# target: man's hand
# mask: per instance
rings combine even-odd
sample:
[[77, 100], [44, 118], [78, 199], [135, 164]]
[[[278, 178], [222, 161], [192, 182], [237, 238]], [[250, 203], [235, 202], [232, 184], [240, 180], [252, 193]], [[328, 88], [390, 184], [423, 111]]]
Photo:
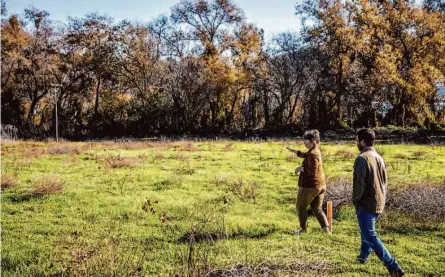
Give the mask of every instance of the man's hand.
[[295, 169], [295, 174], [298, 174], [300, 172], [304, 172], [304, 167], [302, 166], [300, 166]]

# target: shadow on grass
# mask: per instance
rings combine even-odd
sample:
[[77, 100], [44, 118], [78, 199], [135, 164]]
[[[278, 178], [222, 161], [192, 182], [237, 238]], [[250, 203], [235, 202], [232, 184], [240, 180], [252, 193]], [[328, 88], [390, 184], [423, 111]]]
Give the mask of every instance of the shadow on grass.
[[[214, 232], [215, 233], [207, 232], [197, 232], [193, 234], [189, 232], [185, 233], [184, 235], [179, 238], [179, 241], [184, 243], [189, 242], [192, 238], [196, 242], [214, 242], [219, 240], [228, 239], [261, 239], [266, 237], [279, 231], [282, 232], [284, 231], [273, 228], [269, 228], [255, 232], [248, 232], [243, 230], [227, 234]], [[290, 231], [289, 234], [293, 234]]]
[[5, 201], [6, 200], [16, 204], [19, 203], [28, 202], [34, 199], [38, 199], [43, 197], [43, 195], [37, 195], [30, 191], [26, 191], [28, 192], [24, 192], [8, 196], [5, 197]]

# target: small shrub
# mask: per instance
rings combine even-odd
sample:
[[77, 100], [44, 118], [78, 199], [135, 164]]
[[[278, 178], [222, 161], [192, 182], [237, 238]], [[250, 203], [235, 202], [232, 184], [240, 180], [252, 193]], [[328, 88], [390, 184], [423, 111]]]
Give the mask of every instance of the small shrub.
[[41, 196], [59, 193], [63, 191], [63, 183], [58, 176], [52, 175], [47, 175], [40, 179], [35, 185], [35, 187], [33, 191], [32, 190], [32, 195], [37, 196]]
[[422, 186], [409, 187], [398, 192], [388, 195], [387, 205], [390, 210], [394, 210], [402, 212], [418, 221], [423, 222], [427, 221], [430, 222], [445, 222], [445, 187], [441, 186], [429, 186], [426, 185]]
[[214, 186], [219, 187], [227, 186], [229, 184], [229, 180], [228, 177], [221, 175], [214, 177], [212, 181], [211, 182]]
[[258, 168], [258, 171], [269, 172], [271, 172], [274, 168], [275, 167], [274, 164], [270, 163], [263, 162], [265, 163], [261, 163]]
[[244, 184], [244, 182], [242, 178], [238, 178], [238, 179], [234, 181], [229, 184], [228, 188], [230, 192], [237, 196], [242, 197], [243, 188]]
[[338, 208], [344, 205], [350, 204], [351, 203], [352, 193], [352, 185], [347, 183], [344, 179], [337, 179], [337, 181], [328, 183], [325, 197], [325, 201], [332, 201], [333, 208]]
[[255, 199], [258, 197], [261, 186], [258, 182], [254, 182], [250, 183], [244, 188], [243, 193], [244, 198], [256, 200]]
[[124, 194], [124, 190], [125, 186], [128, 181], [132, 181], [133, 179], [132, 171], [128, 171], [124, 176], [115, 176], [117, 177], [112, 179], [117, 182], [117, 187], [119, 192], [123, 195]]
[[258, 197], [261, 186], [258, 182], [254, 182], [250, 183], [246, 182], [241, 178], [238, 178], [238, 179], [228, 184], [228, 191], [242, 200], [247, 200], [251, 199], [254, 200]]

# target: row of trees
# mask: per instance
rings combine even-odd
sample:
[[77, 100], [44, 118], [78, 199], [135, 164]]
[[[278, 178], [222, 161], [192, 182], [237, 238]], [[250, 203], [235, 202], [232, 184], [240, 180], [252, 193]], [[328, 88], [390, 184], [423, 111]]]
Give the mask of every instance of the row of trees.
[[171, 134], [187, 134], [231, 132], [249, 129], [278, 129], [293, 126], [325, 130], [334, 128], [388, 125], [429, 127], [439, 124], [444, 112], [438, 89], [445, 75], [445, 1], [425, 0], [420, 6], [407, 0], [388, 0], [304, 1], [297, 4], [295, 13], [301, 17], [303, 25], [301, 33], [283, 33], [265, 42], [262, 30], [247, 21], [242, 11], [229, 0], [183, 0], [172, 8], [169, 17], [162, 16], [147, 25], [136, 24], [126, 21], [116, 22], [111, 18], [95, 13], [79, 18], [70, 18], [63, 24], [51, 22], [48, 12], [34, 8], [26, 9], [22, 15], [7, 15], [4, 1], [2, 5], [1, 93], [2, 123], [17, 127], [22, 136], [47, 135], [53, 133], [56, 102], [62, 136], [66, 137]]

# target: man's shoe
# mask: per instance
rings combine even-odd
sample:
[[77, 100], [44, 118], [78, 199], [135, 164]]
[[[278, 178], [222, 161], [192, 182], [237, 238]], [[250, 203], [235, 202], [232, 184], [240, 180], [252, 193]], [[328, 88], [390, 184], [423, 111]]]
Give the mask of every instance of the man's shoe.
[[368, 263], [369, 260], [367, 259], [365, 259], [358, 257], [356, 258], [356, 262], [354, 263], [359, 264], [364, 264]]
[[306, 233], [307, 230], [305, 229], [299, 229], [295, 231], [296, 236], [297, 235], [302, 235], [300, 234]]
[[393, 277], [400, 277], [404, 276], [405, 272], [400, 268], [399, 268], [395, 270], [389, 270], [390, 276]]

